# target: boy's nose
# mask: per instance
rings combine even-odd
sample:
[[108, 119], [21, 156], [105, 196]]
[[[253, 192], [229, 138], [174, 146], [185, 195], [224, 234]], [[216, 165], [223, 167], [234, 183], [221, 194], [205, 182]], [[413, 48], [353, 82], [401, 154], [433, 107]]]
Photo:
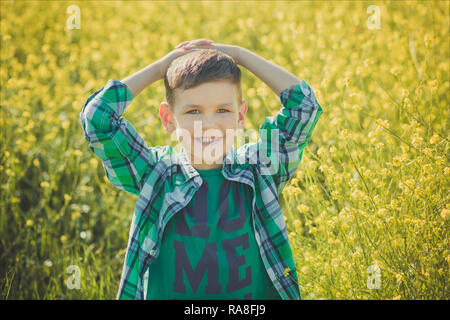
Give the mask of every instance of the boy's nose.
[[212, 117], [204, 117], [202, 120], [202, 124], [203, 128], [217, 128], [218, 124], [217, 122], [218, 122], [216, 118]]
[[203, 120], [198, 122], [194, 124], [194, 128], [195, 134], [201, 134], [202, 137], [212, 137], [217, 138], [222, 136], [222, 131], [220, 128], [220, 124], [218, 124], [216, 120], [212, 119], [208, 120], [203, 119]]

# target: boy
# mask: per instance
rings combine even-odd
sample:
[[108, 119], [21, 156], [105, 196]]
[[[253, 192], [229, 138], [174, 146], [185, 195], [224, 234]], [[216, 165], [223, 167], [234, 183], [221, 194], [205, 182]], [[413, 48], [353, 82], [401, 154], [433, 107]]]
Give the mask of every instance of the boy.
[[[88, 98], [80, 115], [81, 124], [90, 149], [101, 159], [109, 181], [120, 189], [139, 196], [131, 225], [127, 250], [117, 299], [300, 299], [296, 270], [278, 197], [300, 163], [304, 148], [308, 143], [322, 110], [308, 84], [278, 66], [241, 47], [214, 43], [210, 40], [199, 39], [182, 43], [172, 52], [138, 72], [120, 81], [110, 79], [106, 85]], [[182, 147], [179, 153], [170, 145], [149, 147], [128, 121], [121, 116], [128, 105], [147, 85], [164, 78], [167, 102], [161, 103], [159, 115], [167, 133], [176, 132]], [[243, 129], [247, 105], [241, 94], [241, 74], [237, 64], [244, 66], [263, 81], [278, 95], [283, 106], [275, 116], [266, 118], [260, 129], [260, 139], [255, 143], [247, 143], [236, 150], [233, 144], [236, 131]], [[266, 152], [270, 159], [264, 158]]]

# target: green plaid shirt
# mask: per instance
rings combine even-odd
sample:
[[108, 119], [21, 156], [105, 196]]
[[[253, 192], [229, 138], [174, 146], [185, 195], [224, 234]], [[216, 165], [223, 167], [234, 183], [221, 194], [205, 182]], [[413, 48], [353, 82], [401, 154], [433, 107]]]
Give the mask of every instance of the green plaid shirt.
[[[149, 147], [131, 124], [121, 116], [133, 99], [132, 93], [125, 84], [117, 80], [109, 79], [106, 85], [91, 95], [87, 100], [80, 114], [80, 121], [89, 147], [102, 161], [108, 180], [118, 188], [138, 196], [130, 228], [128, 243], [117, 299], [144, 299], [147, 272], [149, 266], [158, 256], [164, 228], [173, 216], [188, 204], [203, 182], [200, 175], [190, 163], [183, 148], [178, 152], [170, 145]], [[288, 300], [296, 300], [301, 299], [295, 265], [279, 200], [279, 196], [301, 161], [304, 147], [310, 142], [312, 132], [322, 112], [313, 91], [303, 79], [299, 84], [292, 85], [280, 93], [279, 97], [282, 107], [275, 116], [266, 117], [259, 131], [260, 138], [257, 142], [244, 144], [236, 150], [233, 145], [223, 160], [222, 173], [226, 179], [247, 184], [253, 189], [253, 209], [252, 214], [255, 236], [263, 263], [271, 280], [282, 298]]]

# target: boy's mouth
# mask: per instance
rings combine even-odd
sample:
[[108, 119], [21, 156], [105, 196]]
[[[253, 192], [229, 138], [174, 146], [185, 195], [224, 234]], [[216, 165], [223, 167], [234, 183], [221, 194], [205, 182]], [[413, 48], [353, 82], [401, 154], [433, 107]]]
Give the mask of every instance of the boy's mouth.
[[205, 146], [214, 144], [219, 142], [222, 141], [222, 137], [217, 137], [219, 138], [202, 138], [204, 139], [199, 138], [195, 138], [195, 141], [202, 144], [202, 146]]

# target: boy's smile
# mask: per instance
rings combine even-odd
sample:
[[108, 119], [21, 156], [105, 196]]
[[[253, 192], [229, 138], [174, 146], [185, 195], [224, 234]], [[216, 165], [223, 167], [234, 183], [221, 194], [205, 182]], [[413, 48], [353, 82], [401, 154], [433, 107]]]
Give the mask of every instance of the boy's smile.
[[176, 131], [178, 139], [187, 152], [193, 166], [197, 169], [201, 170], [221, 168], [224, 157], [233, 144], [237, 129], [243, 129], [245, 116], [247, 111], [247, 102], [244, 100], [238, 105], [238, 89], [231, 81], [223, 80], [218, 81], [208, 82], [186, 90], [176, 89], [176, 104], [169, 109], [166, 101], [160, 104], [160, 113], [161, 121], [169, 133]]

